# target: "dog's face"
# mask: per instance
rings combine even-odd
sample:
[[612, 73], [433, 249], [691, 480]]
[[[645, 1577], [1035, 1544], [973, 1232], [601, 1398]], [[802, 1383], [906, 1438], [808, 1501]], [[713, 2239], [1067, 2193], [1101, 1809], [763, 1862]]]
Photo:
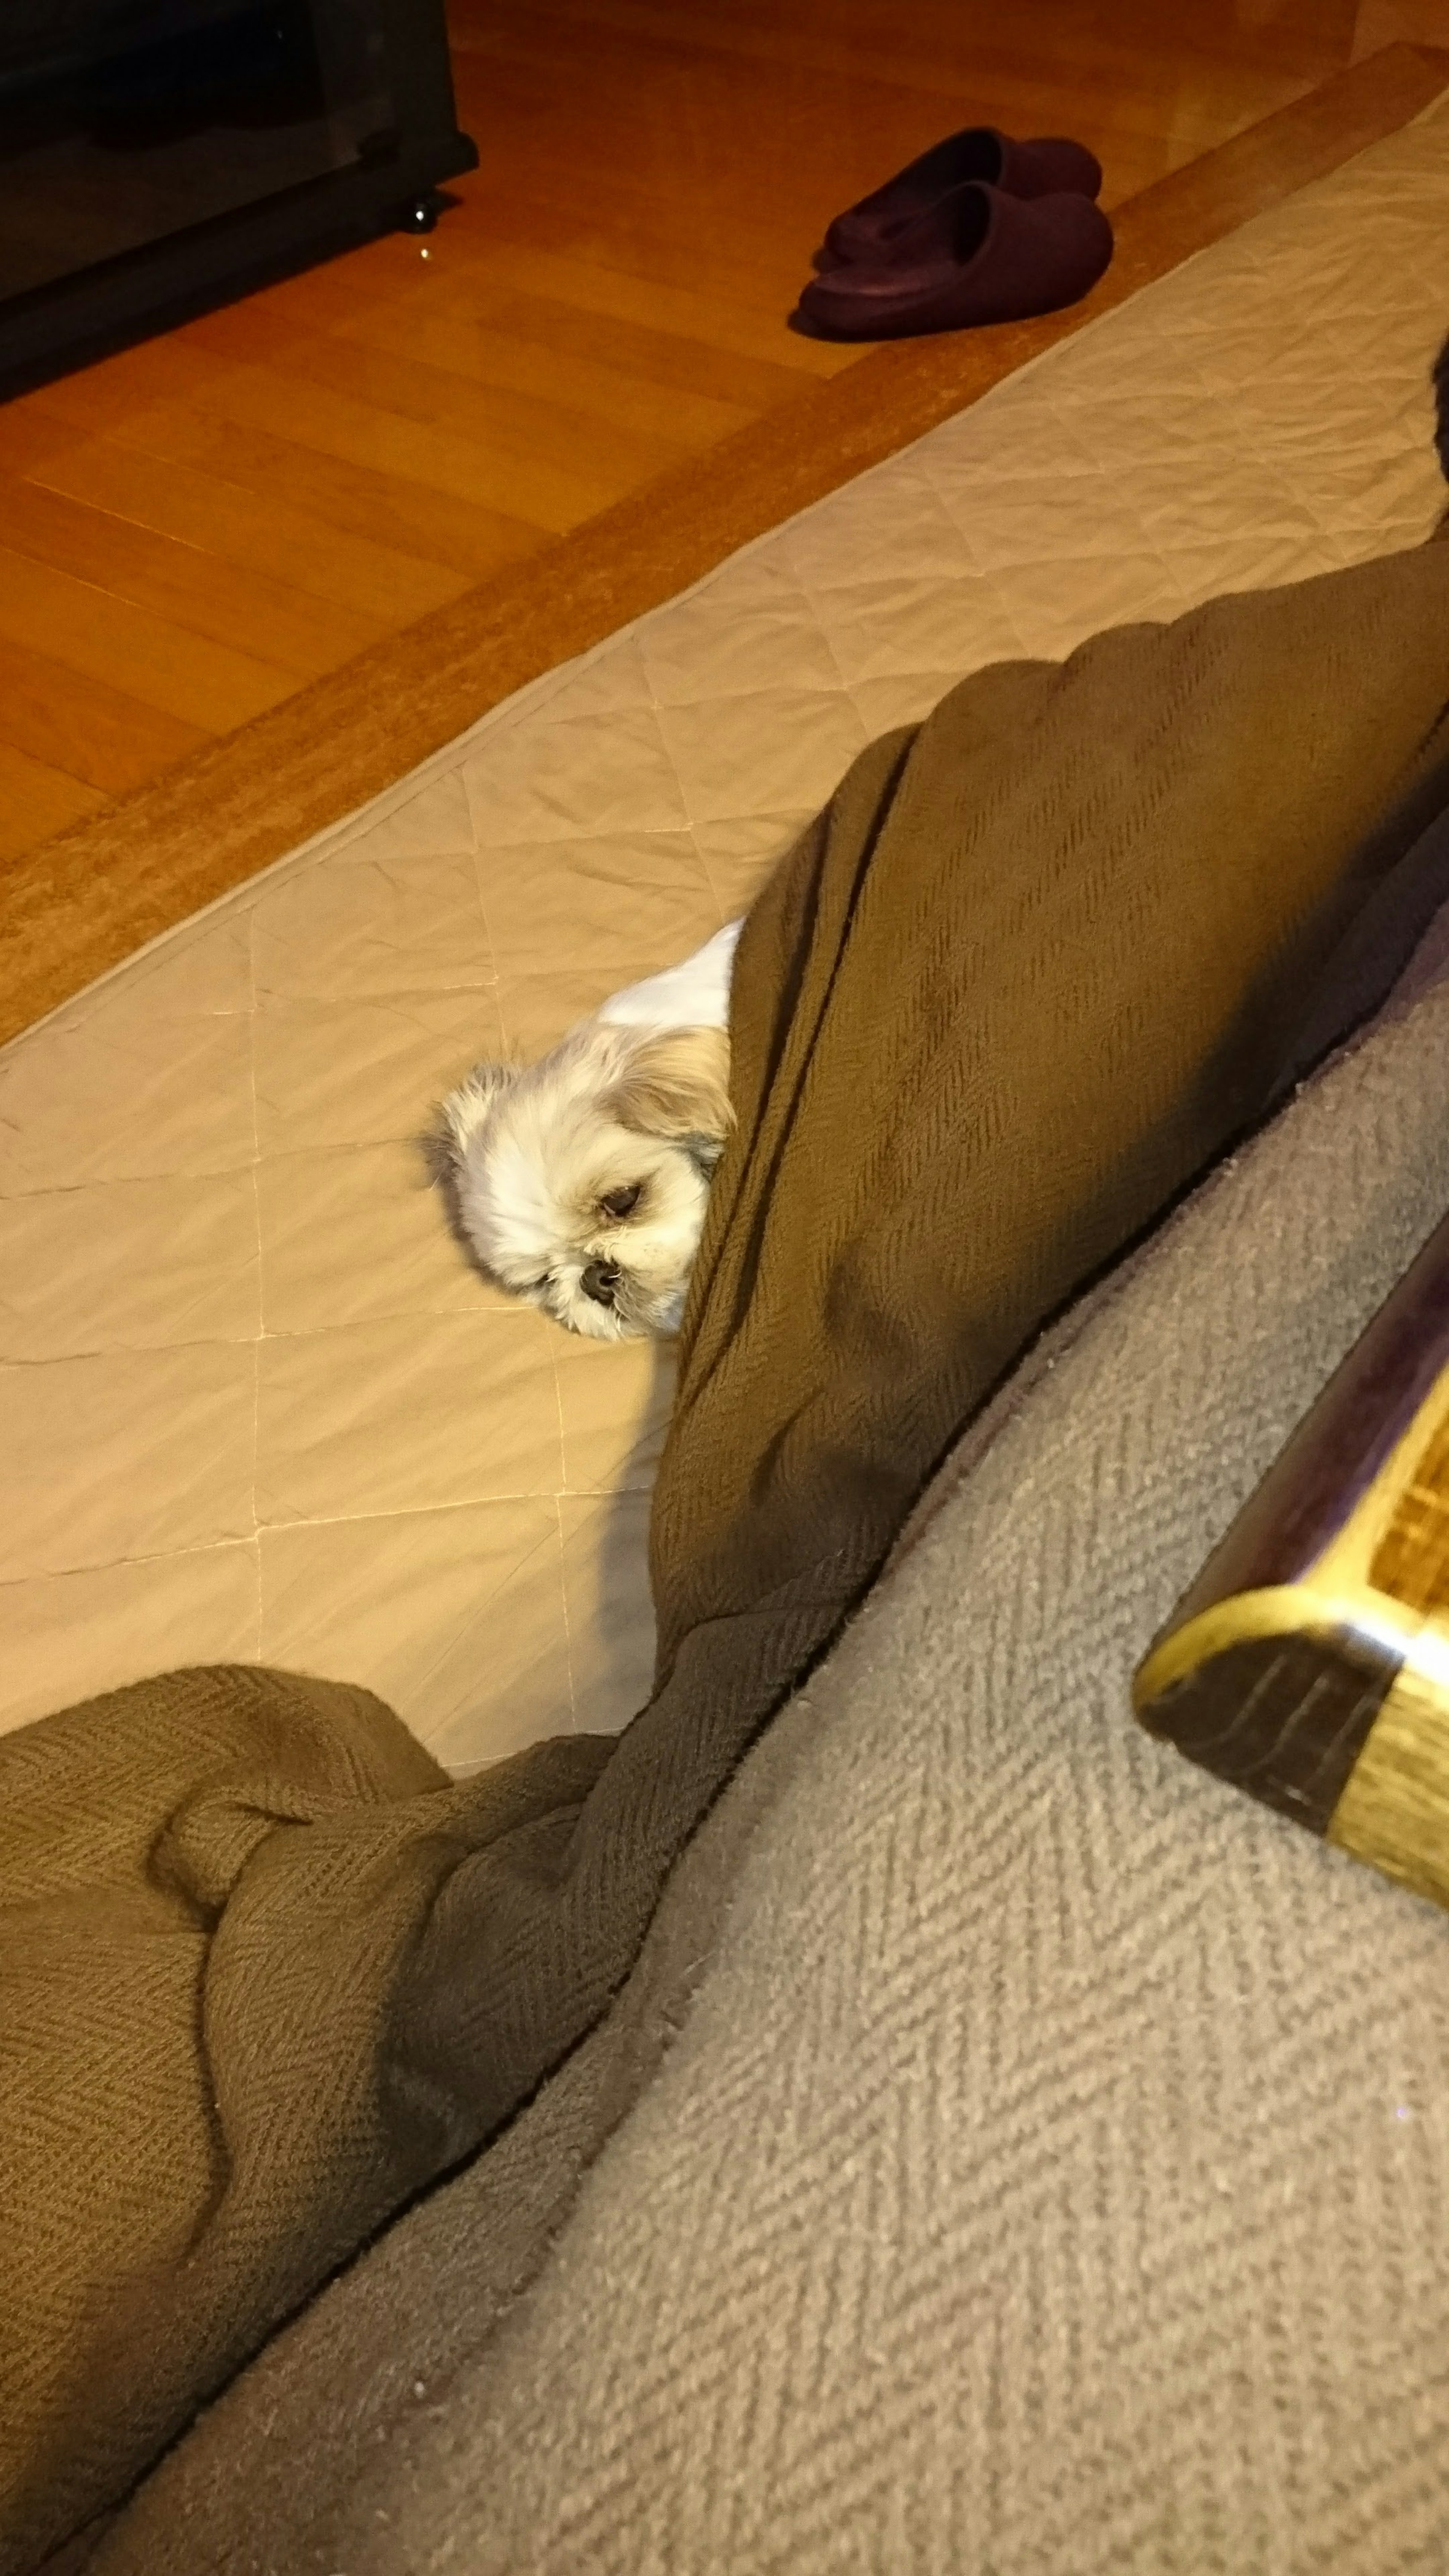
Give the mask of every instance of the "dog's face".
[[441, 1107], [450, 1173], [461, 1229], [483, 1268], [503, 1287], [541, 1308], [570, 1329], [600, 1339], [672, 1334], [678, 1329], [713, 1172], [730, 1126], [727, 1035], [711, 1028], [656, 1031], [590, 1021], [571, 1033], [549, 1056], [532, 1066], [480, 1065]]

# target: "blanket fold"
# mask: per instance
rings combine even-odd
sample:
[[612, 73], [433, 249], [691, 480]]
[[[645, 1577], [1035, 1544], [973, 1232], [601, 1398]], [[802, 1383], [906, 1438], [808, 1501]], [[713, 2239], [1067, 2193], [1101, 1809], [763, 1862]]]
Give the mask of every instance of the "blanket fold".
[[674, 1860], [758, 1729], [839, 1628], [951, 1440], [1047, 1317], [1150, 1223], [1264, 1108], [1307, 995], [1359, 912], [1449, 801], [1449, 548], [1438, 546], [1094, 639], [1062, 665], [1011, 663], [962, 682], [924, 724], [871, 746], [782, 863], [741, 938], [732, 1029], [738, 1129], [717, 1179], [687, 1315], [678, 1406], [661, 1468], [650, 1540], [661, 1644], [655, 1695], [618, 1742], [568, 1738], [453, 1786], [368, 1694], [241, 1670], [169, 1677], [39, 1723], [0, 1746], [0, 2050], [7, 2076], [0, 2168], [17, 2256], [0, 2352], [5, 2457], [0, 2569], [20, 2572], [121, 2492], [245, 2353], [411, 2191], [498, 2129], [599, 2015], [628, 1972]]
[[475, 1839], [565, 1834], [612, 1746], [607, 1738], [564, 1739], [461, 1790], [370, 1692], [259, 1669], [224, 1667], [163, 1675], [21, 1730], [0, 1742], [0, 2201], [7, 2258], [0, 2344], [0, 2568], [18, 2568], [124, 2486], [276, 2322], [415, 2188], [473, 2141], [456, 2126], [457, 2097], [429, 2095], [380, 2043], [392, 1988], [440, 1887]]

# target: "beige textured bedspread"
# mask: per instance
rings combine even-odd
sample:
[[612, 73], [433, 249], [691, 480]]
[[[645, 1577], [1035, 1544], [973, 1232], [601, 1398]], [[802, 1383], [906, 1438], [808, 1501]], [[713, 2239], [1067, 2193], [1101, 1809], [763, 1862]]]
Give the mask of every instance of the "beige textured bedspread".
[[683, 1860], [619, 2005], [497, 2147], [408, 2217], [261, 2357], [147, 2487], [96, 2564], [99, 2576], [808, 2576], [1439, 2576], [1449, 2527], [1449, 1920], [1145, 1738], [1127, 1713], [1133, 1660], [1444, 1209], [1449, 1118], [1449, 985], [1313, 1085], [1030, 1362], [945, 1479], [928, 1527], [749, 1757]]

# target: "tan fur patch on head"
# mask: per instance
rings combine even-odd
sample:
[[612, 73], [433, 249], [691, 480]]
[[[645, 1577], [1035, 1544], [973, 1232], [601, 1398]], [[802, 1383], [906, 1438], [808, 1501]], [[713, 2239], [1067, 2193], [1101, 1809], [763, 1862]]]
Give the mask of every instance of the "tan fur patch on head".
[[712, 1027], [668, 1031], [645, 1038], [634, 1051], [627, 1068], [602, 1105], [624, 1128], [641, 1135], [672, 1139], [695, 1137], [723, 1145], [735, 1118], [728, 1091], [730, 1051], [727, 1033]]

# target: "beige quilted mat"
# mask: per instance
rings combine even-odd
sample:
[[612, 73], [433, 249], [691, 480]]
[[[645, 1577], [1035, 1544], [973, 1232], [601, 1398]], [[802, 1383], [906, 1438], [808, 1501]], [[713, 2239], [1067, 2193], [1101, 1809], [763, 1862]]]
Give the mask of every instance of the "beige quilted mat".
[[0, 1055], [0, 1580], [4, 1726], [163, 1666], [255, 1657], [375, 1686], [449, 1765], [465, 1769], [545, 1732], [622, 1724], [647, 1689], [652, 1643], [644, 1563], [647, 1494], [669, 1388], [661, 1354], [576, 1342], [485, 1288], [454, 1247], [411, 1143], [434, 1097], [483, 1052], [541, 1047], [611, 988], [675, 959], [746, 904], [774, 857], [872, 732], [923, 712], [957, 676], [1005, 654], [1060, 654], [1097, 627], [1359, 559], [1426, 534], [1438, 507], [1425, 372], [1449, 321], [1449, 103], [1119, 309], [911, 449], [730, 561], [692, 593], [511, 701], [386, 797], [132, 962]]

